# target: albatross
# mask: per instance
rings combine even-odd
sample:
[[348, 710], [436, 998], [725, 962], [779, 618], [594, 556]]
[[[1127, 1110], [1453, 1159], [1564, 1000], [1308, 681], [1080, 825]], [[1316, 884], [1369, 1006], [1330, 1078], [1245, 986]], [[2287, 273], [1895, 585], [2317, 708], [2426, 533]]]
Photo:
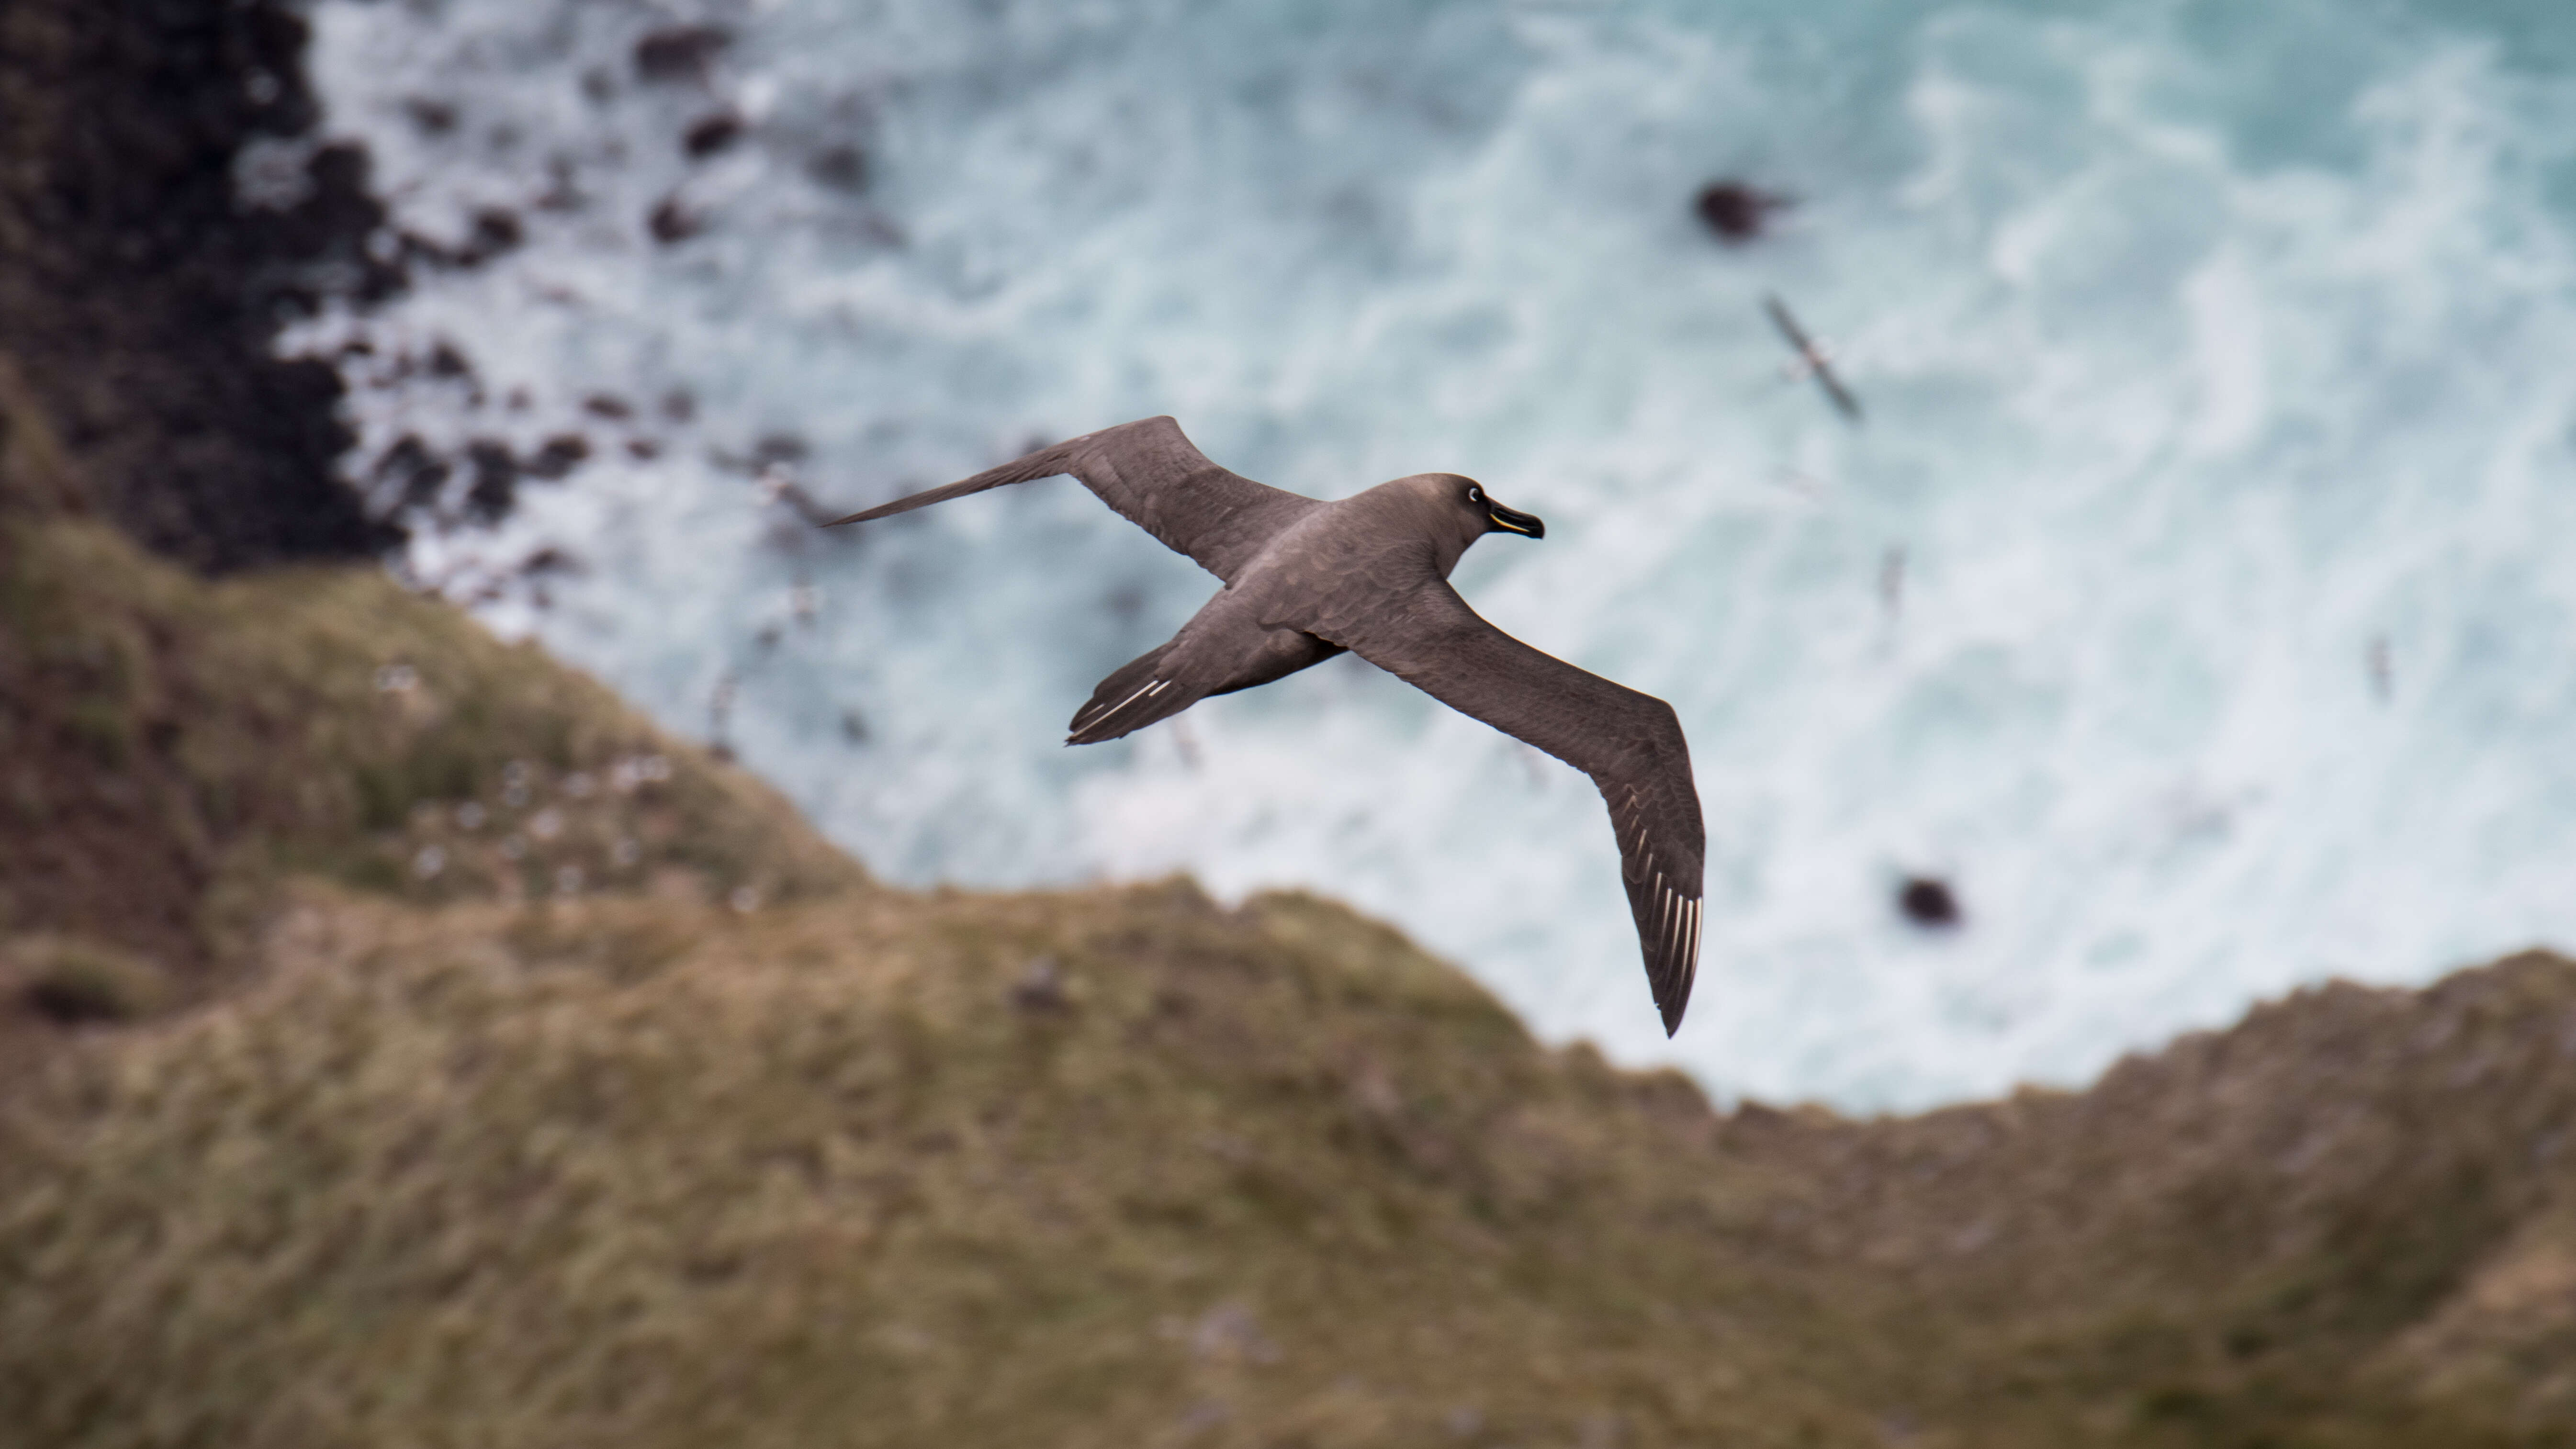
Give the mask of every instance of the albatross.
[[1157, 416], [1078, 436], [955, 483], [907, 496], [824, 525], [863, 523], [1011, 484], [1071, 474], [1123, 516], [1218, 577], [1225, 585], [1173, 638], [1108, 675], [1070, 721], [1068, 745], [1109, 741], [1180, 713], [1202, 699], [1268, 684], [1347, 650], [1457, 709], [1587, 773], [1607, 803], [1652, 995], [1668, 1035], [1678, 1029], [1694, 980], [1701, 936], [1704, 827], [1684, 736], [1672, 707], [1527, 646], [1480, 618], [1446, 580], [1467, 549], [1488, 532], [1544, 538], [1543, 521], [1493, 500], [1475, 480], [1449, 473], [1412, 474], [1331, 503], [1270, 487], [1225, 470], [1201, 454], [1170, 416]]
[[1813, 377], [1834, 407], [1854, 426], [1861, 425], [1863, 413], [1857, 398], [1843, 385], [1833, 369], [1831, 352], [1823, 343], [1810, 337], [1776, 294], [1765, 294], [1764, 307], [1775, 328], [1796, 355], [1788, 367], [1791, 379], [1802, 373]]

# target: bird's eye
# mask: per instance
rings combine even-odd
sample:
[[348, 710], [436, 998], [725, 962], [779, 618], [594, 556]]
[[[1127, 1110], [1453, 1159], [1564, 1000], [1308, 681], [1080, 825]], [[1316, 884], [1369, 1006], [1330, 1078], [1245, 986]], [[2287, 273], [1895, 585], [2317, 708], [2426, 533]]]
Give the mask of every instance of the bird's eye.
[[1468, 501], [1473, 504], [1484, 504], [1485, 499], [1480, 487], [1471, 486], [1467, 492]]

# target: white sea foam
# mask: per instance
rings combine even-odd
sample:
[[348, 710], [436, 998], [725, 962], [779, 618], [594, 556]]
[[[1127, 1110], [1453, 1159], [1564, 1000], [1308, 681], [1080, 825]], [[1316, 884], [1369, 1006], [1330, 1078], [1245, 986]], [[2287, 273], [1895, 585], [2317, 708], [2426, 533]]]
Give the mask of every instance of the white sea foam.
[[[2576, 519], [2567, 356], [2576, 313], [2569, 221], [2576, 15], [2484, 6], [2490, 35], [2424, 14], [2341, 6], [2017, 5], [960, 5], [943, 0], [325, 2], [315, 58], [333, 129], [366, 142], [399, 226], [461, 247], [480, 207], [511, 210], [526, 243], [477, 269], [433, 271], [381, 315], [325, 319], [293, 344], [347, 358], [369, 457], [408, 432], [443, 448], [584, 432], [594, 458], [488, 534], [424, 535], [411, 564], [463, 591], [487, 564], [558, 545], [584, 570], [484, 605], [694, 732], [731, 676], [730, 738], [840, 839], [899, 880], [1013, 884], [1193, 871], [1220, 892], [1307, 885], [1392, 918], [1496, 987], [1544, 1033], [1685, 1066], [1722, 1092], [1900, 1107], [2090, 1073], [2125, 1051], [2323, 974], [2409, 981], [2528, 942], [2576, 943]], [[1487, 617], [1538, 646], [1675, 702], [1690, 734], [1711, 829], [1707, 950], [1691, 1020], [1667, 1046], [1646, 1000], [1602, 806], [1583, 779], [1347, 659], [1095, 750], [1055, 744], [1095, 679], [1169, 635], [1214, 584], [1065, 481], [1012, 490], [835, 538], [810, 537], [750, 477], [763, 436], [801, 438], [807, 486], [852, 507], [967, 473], [1050, 437], [1164, 411], [1228, 466], [1323, 497], [1424, 468], [1465, 471], [1550, 523], [1546, 543], [1489, 539], [1457, 580]], [[1789, 379], [1756, 299], [1775, 288], [1830, 338], [1870, 418], [1855, 432]], [[1799, 194], [1775, 240], [1730, 253], [1697, 228], [1690, 193], [1725, 172]], [[733, 30], [702, 82], [638, 80], [637, 38], [680, 21]], [[1968, 919], [1948, 935], [1909, 929], [1890, 902], [1910, 872], [1948, 877]], [[693, 162], [679, 135], [727, 106], [750, 124], [739, 145]], [[443, 338], [474, 364], [474, 383], [393, 368]], [[788, 590], [809, 577], [821, 609], [801, 623]], [[632, 403], [624, 421], [582, 411], [594, 393]], [[704, 230], [657, 243], [655, 209]]]

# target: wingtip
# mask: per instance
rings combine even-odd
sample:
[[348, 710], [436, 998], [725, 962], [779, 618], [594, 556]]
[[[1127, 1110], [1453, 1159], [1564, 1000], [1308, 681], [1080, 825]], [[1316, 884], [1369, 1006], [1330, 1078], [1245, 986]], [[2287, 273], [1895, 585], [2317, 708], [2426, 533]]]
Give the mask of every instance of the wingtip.
[[1670, 999], [1658, 999], [1657, 1005], [1668, 1039], [1676, 1035], [1687, 1011], [1695, 981], [1695, 969], [1691, 969], [1671, 993]]
[[[1659, 963], [1649, 963], [1655, 999], [1668, 1039], [1676, 1036], [1694, 990], [1701, 942], [1701, 898], [1683, 898], [1679, 915], [1671, 925], [1674, 954]], [[1662, 972], [1653, 971], [1654, 964], [1664, 967]]]

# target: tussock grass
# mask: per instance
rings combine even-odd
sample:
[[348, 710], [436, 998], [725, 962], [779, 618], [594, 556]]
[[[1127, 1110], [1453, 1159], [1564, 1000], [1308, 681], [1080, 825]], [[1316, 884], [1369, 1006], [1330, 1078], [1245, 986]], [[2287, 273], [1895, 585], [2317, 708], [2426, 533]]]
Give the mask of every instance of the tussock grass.
[[1761, 1149], [1766, 1162], [1825, 1186], [1810, 1233], [1819, 1251], [1903, 1282], [1924, 1322], [1954, 1325], [1950, 1337], [1891, 1381], [1977, 1433], [1957, 1442], [2281, 1445], [2560, 1445], [2576, 1441], [2576, 1258], [2567, 1204], [2576, 1198], [2576, 962], [2532, 952], [2413, 991], [2328, 984], [2258, 1008], [2240, 1025], [2125, 1061], [2085, 1093], [2026, 1092], [2004, 1102], [1778, 1137]]
[[[1574, 1443], [1602, 1435], [1785, 1444], [1862, 1422], [1789, 1372], [1782, 1343], [1744, 1326], [1757, 1304], [1797, 1302], [1797, 1286], [1734, 1250], [1763, 1174], [1678, 1171], [1713, 1125], [1688, 1091], [1536, 1048], [1487, 996], [1372, 923], [1304, 897], [1265, 897], [1229, 913], [1178, 884], [1136, 891], [1013, 897], [871, 895], [744, 916], [671, 901], [414, 910], [316, 895], [279, 923], [269, 978], [241, 997], [65, 1069], [27, 1142], [41, 1145], [46, 1185], [0, 1211], [0, 1273], [24, 1287], [0, 1306], [0, 1391], [46, 1444], [126, 1443], [145, 1424], [167, 1442], [574, 1444]], [[1024, 989], [1044, 957], [1053, 994]]]
[[603, 687], [526, 645], [502, 644], [450, 607], [407, 594], [376, 569], [306, 567], [206, 581], [144, 553], [120, 534], [77, 513], [77, 481], [0, 358], [0, 932], [75, 931], [185, 966], [218, 962], [242, 948], [275, 884], [305, 874], [420, 902], [654, 892], [754, 904], [826, 894], [866, 880], [766, 786], [653, 728]]
[[2417, 993], [2327, 988], [2119, 1068], [2100, 1087], [1868, 1124], [1753, 1107], [1720, 1116], [1677, 1078], [1614, 1072], [1586, 1049], [1542, 1050], [1483, 992], [1382, 927], [1314, 898], [1273, 894], [1227, 911], [1176, 881], [1159, 887], [1021, 896], [863, 892], [752, 913], [659, 899], [422, 907], [308, 886], [270, 928], [260, 982], [184, 1017], [87, 1041], [9, 1111], [0, 1144], [0, 1391], [26, 1444], [1296, 1444], [2551, 1445], [2575, 1431], [2576, 1254], [2561, 1143], [2576, 1109], [2576, 964], [2532, 955]]

